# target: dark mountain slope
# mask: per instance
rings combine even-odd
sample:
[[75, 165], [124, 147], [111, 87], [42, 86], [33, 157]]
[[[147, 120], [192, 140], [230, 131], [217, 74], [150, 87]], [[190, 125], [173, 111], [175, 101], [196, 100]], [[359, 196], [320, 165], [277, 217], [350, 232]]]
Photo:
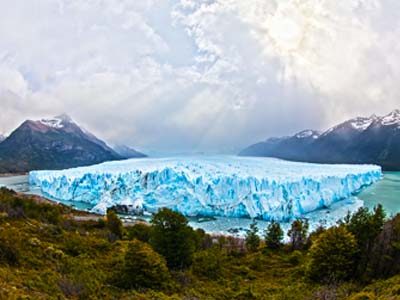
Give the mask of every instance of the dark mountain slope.
[[66, 115], [62, 115], [48, 120], [33, 121], [29, 120], [23, 123], [7, 138], [0, 145], [0, 173], [26, 172], [35, 169], [59, 169], [100, 163], [105, 161], [123, 159], [123, 157], [118, 154], [104, 143], [93, 135], [83, 130]]
[[349, 120], [330, 129], [320, 135], [311, 131], [306, 131], [298, 134], [292, 137], [287, 137], [280, 139], [271, 139], [264, 142], [253, 145], [243, 150], [239, 155], [254, 156], [268, 156], [299, 161], [325, 163], [368, 163], [379, 164], [386, 170], [400, 170], [400, 111], [396, 110], [385, 116], [379, 117], [374, 115], [368, 118], [357, 118]]

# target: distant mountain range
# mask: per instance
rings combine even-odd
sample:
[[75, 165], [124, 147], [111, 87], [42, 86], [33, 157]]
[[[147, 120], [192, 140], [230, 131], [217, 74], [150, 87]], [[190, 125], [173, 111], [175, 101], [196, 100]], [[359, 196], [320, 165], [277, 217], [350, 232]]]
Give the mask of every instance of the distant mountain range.
[[132, 149], [124, 147], [132, 151], [119, 152], [113, 149], [92, 134], [81, 128], [66, 114], [49, 119], [44, 119], [37, 121], [28, 120], [24, 122], [6, 138], [0, 144], [0, 173], [21, 173], [38, 169], [61, 169], [94, 164], [106, 161], [117, 160], [136, 157], [143, 157], [144, 155]]
[[384, 170], [400, 171], [400, 110], [396, 110], [385, 116], [358, 117], [339, 124], [322, 133], [312, 130], [306, 130], [292, 136], [277, 138], [271, 138], [265, 141], [250, 146], [239, 153], [242, 156], [265, 156], [297, 161], [323, 163], [377, 164], [382, 166]]
[[114, 151], [115, 151], [121, 156], [125, 158], [143, 158], [148, 156], [144, 154], [140, 152], [139, 152], [132, 148], [124, 145], [117, 145], [113, 147]]

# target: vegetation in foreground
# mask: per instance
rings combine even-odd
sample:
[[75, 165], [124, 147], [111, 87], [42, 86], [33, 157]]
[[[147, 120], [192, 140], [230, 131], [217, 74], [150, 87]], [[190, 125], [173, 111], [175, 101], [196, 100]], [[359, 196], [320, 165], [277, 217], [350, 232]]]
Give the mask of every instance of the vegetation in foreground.
[[151, 225], [137, 224], [125, 229], [113, 211], [109, 211], [106, 220], [76, 222], [70, 217], [75, 213], [68, 207], [37, 202], [29, 198], [22, 198], [13, 192], [3, 188], [0, 192], [0, 299], [200, 299], [350, 299], [354, 300], [391, 299], [400, 299], [400, 215], [387, 219], [382, 208], [378, 207], [372, 212], [362, 208], [355, 214], [346, 218], [335, 227], [328, 229], [321, 228], [309, 234], [306, 220], [295, 220], [289, 233], [290, 243], [282, 244], [283, 233], [278, 223], [272, 222], [264, 234], [264, 238], [260, 240], [256, 221], [251, 227], [245, 240], [228, 237], [212, 237], [199, 230], [195, 231], [187, 225], [187, 220], [180, 214], [164, 209], [154, 216]]

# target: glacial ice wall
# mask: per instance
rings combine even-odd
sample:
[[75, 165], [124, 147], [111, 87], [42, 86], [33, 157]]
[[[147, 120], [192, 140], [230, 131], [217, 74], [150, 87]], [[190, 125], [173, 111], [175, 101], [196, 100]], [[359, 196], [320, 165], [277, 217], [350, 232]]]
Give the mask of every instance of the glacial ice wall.
[[216, 216], [261, 218], [259, 219], [286, 221], [319, 209], [329, 207], [336, 202], [350, 197], [364, 187], [370, 185], [382, 177], [381, 167], [371, 165], [325, 165], [291, 162], [270, 158], [254, 158], [223, 156], [205, 157], [189, 157], [133, 159], [59, 171], [32, 171], [29, 175], [30, 186], [39, 187], [44, 195], [60, 200], [85, 202], [93, 205], [93, 211], [104, 214], [108, 208], [118, 204], [153, 213], [165, 206], [189, 216]]

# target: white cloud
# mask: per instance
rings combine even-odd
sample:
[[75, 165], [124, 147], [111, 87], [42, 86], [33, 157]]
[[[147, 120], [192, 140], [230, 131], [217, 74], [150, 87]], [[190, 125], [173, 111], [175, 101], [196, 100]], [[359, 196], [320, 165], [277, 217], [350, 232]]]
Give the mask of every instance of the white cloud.
[[66, 111], [91, 131], [113, 142], [123, 142], [144, 148], [168, 151], [232, 150], [271, 135], [287, 134], [309, 127], [323, 128], [345, 118], [360, 114], [383, 113], [398, 106], [400, 70], [400, 44], [397, 40], [400, 30], [400, 4], [395, 0], [168, 0], [144, 0], [138, 1], [110, 0], [30, 1], [17, 0], [10, 2], [0, 0], [0, 131], [9, 131], [25, 118], [37, 118]]

